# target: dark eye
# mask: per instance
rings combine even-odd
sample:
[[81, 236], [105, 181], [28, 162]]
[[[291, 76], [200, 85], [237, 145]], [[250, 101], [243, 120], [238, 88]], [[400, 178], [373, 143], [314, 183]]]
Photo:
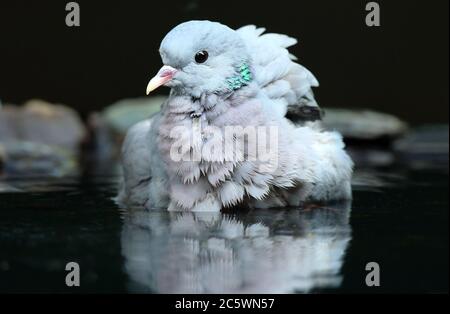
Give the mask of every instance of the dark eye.
[[208, 52], [203, 50], [204, 51], [200, 51], [196, 53], [195, 57], [195, 61], [198, 63], [204, 63], [208, 58]]

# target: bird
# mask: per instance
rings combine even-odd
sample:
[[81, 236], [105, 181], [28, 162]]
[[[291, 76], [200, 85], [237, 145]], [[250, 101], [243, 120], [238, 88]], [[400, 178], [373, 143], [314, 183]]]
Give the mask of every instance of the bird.
[[[159, 112], [131, 127], [125, 137], [121, 154], [123, 176], [116, 201], [122, 207], [137, 207], [149, 209], [163, 209], [171, 211], [214, 212], [236, 207], [257, 208], [274, 208], [303, 206], [308, 203], [352, 199], [351, 182], [353, 163], [346, 151], [342, 136], [337, 132], [324, 130], [320, 124], [321, 112], [311, 88], [318, 86], [318, 81], [310, 71], [298, 63], [288, 49], [297, 42], [294, 38], [281, 34], [265, 33], [265, 29], [250, 25], [235, 30], [218, 22], [203, 20], [193, 20], [176, 25], [163, 39], [159, 50], [163, 65], [147, 86], [147, 94], [161, 86], [170, 87], [170, 93]], [[286, 117], [291, 113], [299, 117], [296, 124]]]

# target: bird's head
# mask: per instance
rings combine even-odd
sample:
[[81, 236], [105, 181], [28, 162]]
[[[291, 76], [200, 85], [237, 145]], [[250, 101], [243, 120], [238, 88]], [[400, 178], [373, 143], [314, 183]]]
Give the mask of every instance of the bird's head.
[[147, 94], [162, 85], [177, 89], [183, 93], [198, 98], [205, 94], [218, 94], [235, 90], [249, 83], [253, 79], [250, 70], [250, 58], [244, 42], [236, 32], [228, 27], [217, 22], [205, 21], [190, 21], [178, 25], [167, 34], [161, 43], [160, 50], [161, 57], [164, 65], [150, 81], [147, 87]]

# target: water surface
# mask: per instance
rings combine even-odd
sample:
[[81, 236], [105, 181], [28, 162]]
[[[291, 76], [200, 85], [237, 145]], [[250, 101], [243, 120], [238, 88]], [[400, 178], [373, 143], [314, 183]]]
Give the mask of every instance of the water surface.
[[[383, 169], [358, 169], [353, 185], [354, 201], [311, 208], [260, 210], [218, 213], [170, 213], [162, 211], [120, 211], [111, 199], [116, 192], [117, 174], [86, 174], [70, 178], [55, 179], [35, 178], [11, 178], [0, 181], [0, 292], [150, 292], [234, 293], [411, 292], [424, 292], [431, 293], [448, 291], [448, 168], [427, 168], [416, 170], [401, 166]], [[65, 285], [65, 265], [69, 262], [78, 262], [81, 269], [81, 286], [70, 288]], [[367, 287], [365, 265], [370, 262], [377, 262], [381, 269], [381, 287]]]

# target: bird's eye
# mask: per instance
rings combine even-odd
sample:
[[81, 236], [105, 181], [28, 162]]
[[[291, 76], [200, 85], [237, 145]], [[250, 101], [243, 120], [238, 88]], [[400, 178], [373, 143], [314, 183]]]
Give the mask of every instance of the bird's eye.
[[202, 63], [206, 62], [206, 61], [208, 58], [208, 52], [204, 50], [202, 51], [200, 51], [196, 53], [195, 57], [195, 61], [198, 63]]

